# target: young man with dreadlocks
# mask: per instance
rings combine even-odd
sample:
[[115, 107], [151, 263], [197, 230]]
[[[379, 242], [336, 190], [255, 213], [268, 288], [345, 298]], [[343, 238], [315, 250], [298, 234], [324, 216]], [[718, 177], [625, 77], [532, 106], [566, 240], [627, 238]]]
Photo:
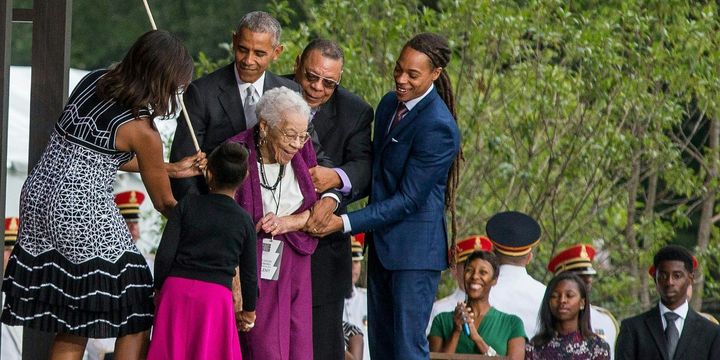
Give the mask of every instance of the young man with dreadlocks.
[[455, 118], [453, 94], [446, 68], [452, 54], [446, 39], [434, 34], [424, 33], [415, 36], [405, 44], [395, 66], [394, 75], [396, 89], [384, 96], [377, 108], [374, 127], [372, 180], [370, 201], [367, 207], [332, 219], [327, 227], [312, 230], [317, 233], [326, 233], [341, 229], [354, 233], [365, 232], [369, 248], [368, 299], [369, 304], [368, 315], [370, 354], [372, 359], [428, 359], [429, 350], [425, 332], [441, 273], [447, 266], [447, 232], [445, 218], [445, 206], [452, 203], [456, 180], [457, 159], [460, 155], [460, 137]]

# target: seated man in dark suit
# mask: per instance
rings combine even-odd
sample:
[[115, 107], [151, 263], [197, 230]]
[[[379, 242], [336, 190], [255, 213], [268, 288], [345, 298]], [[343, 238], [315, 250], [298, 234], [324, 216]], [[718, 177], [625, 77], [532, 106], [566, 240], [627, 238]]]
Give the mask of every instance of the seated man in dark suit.
[[[299, 86], [291, 80], [275, 75], [267, 70], [268, 66], [281, 55], [283, 48], [280, 42], [281, 26], [279, 22], [266, 12], [256, 11], [247, 14], [242, 18], [233, 36], [234, 62], [194, 81], [189, 85], [184, 95], [184, 101], [200, 147], [206, 153], [211, 153], [214, 148], [237, 133], [252, 127], [256, 124], [255, 105], [264, 92], [273, 88], [283, 86], [299, 91]], [[179, 119], [170, 154], [170, 159], [179, 159], [196, 152], [186, 122]], [[186, 193], [207, 193], [207, 187], [202, 176], [192, 178], [179, 179], [171, 182], [174, 197], [179, 201]]]
[[643, 314], [624, 320], [621, 325], [616, 345], [615, 360], [633, 359], [652, 360], [656, 359], [671, 360], [691, 359], [696, 360], [709, 359], [720, 359], [720, 327], [706, 319], [689, 307], [687, 293], [687, 288], [693, 283], [693, 258], [689, 251], [679, 246], [669, 245], [664, 247], [656, 253], [653, 263], [656, 270], [654, 276], [656, 287], [661, 299], [659, 304]]
[[[310, 42], [296, 60], [295, 72], [291, 77], [302, 87], [303, 97], [311, 108], [312, 124], [325, 154], [336, 167], [318, 166], [310, 170], [316, 190], [323, 193], [321, 198], [314, 206], [307, 225], [310, 229], [334, 212], [341, 215], [347, 212], [346, 204], [368, 195], [371, 167], [371, 124], [373, 117], [373, 110], [365, 101], [339, 84], [343, 70], [344, 55], [338, 44], [329, 40], [317, 39]], [[336, 232], [322, 238], [311, 259], [313, 290], [313, 329], [314, 359], [341, 359], [344, 353], [343, 326], [343, 307], [345, 297], [352, 291], [351, 272], [351, 254], [349, 234]]]

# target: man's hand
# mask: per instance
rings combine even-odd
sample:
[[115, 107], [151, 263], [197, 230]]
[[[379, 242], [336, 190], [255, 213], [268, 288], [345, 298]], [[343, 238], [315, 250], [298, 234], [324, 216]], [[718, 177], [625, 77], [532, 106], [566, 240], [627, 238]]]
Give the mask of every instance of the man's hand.
[[314, 234], [317, 232], [312, 229], [320, 229], [326, 227], [332, 219], [333, 213], [336, 207], [337, 203], [332, 197], [324, 197], [315, 203], [310, 212], [310, 217], [304, 227], [304, 231]]
[[323, 237], [338, 231], [342, 231], [344, 227], [343, 222], [341, 217], [336, 215], [331, 215], [330, 219], [326, 225], [322, 226], [312, 227], [308, 229], [308, 232], [312, 234], [317, 237]]
[[342, 187], [342, 181], [340, 177], [335, 170], [325, 167], [317, 166], [309, 169], [316, 192], [321, 193], [334, 188], [338, 188]]

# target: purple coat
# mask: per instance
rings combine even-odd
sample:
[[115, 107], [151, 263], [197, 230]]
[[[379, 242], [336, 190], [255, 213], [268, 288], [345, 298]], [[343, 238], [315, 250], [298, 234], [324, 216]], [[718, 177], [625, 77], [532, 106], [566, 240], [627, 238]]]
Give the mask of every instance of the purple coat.
[[[297, 231], [274, 237], [287, 245], [282, 254], [280, 274], [277, 281], [261, 280], [260, 275], [262, 256], [262, 239], [270, 236], [262, 232], [258, 233], [258, 279], [259, 297], [256, 309], [256, 326], [248, 333], [239, 333], [244, 360], [309, 360], [313, 360], [312, 333], [312, 291], [310, 261], [310, 256], [316, 249], [319, 240], [301, 231]], [[255, 224], [264, 216], [254, 137], [254, 128], [240, 133], [228, 140], [245, 145], [249, 151], [248, 162], [248, 176], [235, 194], [235, 199], [251, 216]], [[318, 199], [308, 169], [318, 165], [311, 141], [307, 143], [293, 158], [291, 164], [303, 196], [303, 203], [295, 213], [300, 213], [310, 208]]]

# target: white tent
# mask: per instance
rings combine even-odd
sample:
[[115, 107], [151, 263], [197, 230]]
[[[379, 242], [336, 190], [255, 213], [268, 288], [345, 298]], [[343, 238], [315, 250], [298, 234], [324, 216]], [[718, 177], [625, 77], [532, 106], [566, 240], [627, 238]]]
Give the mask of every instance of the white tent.
[[[31, 67], [11, 66], [10, 73], [9, 113], [8, 126], [8, 145], [7, 182], [5, 210], [6, 217], [19, 216], [19, 201], [21, 188], [28, 173], [29, 125], [30, 99]], [[154, 248], [159, 240], [159, 214], [153, 210], [152, 203], [148, 200], [142, 204], [141, 210], [143, 216], [141, 221], [142, 237], [138, 244], [139, 249], [147, 252]], [[116, 192], [134, 189], [147, 193], [140, 178], [137, 174], [126, 173], [120, 172], [114, 185]], [[175, 128], [175, 120], [156, 121], [164, 140], [170, 138]], [[69, 92], [89, 71], [74, 69], [70, 69], [69, 78]]]

